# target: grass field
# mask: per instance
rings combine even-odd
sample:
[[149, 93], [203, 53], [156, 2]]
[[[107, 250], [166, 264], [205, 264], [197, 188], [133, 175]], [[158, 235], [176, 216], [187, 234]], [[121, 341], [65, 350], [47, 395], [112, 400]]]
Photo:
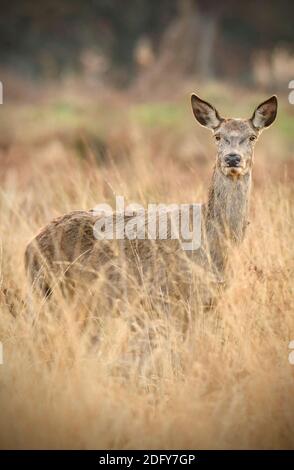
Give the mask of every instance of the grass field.
[[[115, 194], [124, 195], [129, 202], [204, 202], [214, 161], [213, 143], [209, 132], [196, 125], [191, 113], [188, 93], [163, 103], [150, 100], [140, 103], [130, 97], [108, 93], [104, 98], [79, 96], [59, 90], [58, 96], [51, 92], [31, 100], [19, 99], [1, 106], [0, 173], [0, 340], [3, 344], [4, 360], [0, 368], [0, 448], [106, 448], [110, 449], [251, 448], [294, 448], [294, 366], [289, 363], [289, 342], [294, 339], [293, 254], [294, 217], [293, 200], [294, 157], [293, 152], [293, 109], [282, 96], [278, 119], [271, 129], [264, 132], [256, 148], [253, 191], [251, 200], [250, 225], [246, 240], [240, 248], [232, 253], [229, 274], [230, 284], [214, 311], [205, 313], [183, 299], [178, 301], [175, 316], [168, 308], [159, 313], [143, 307], [144, 292], [138, 290], [128, 304], [127, 315], [119, 315], [119, 307], [92, 312], [86, 304], [69, 303], [62, 296], [53, 302], [30, 298], [23, 262], [24, 248], [40, 227], [56, 216], [71, 210], [91, 208], [100, 202], [113, 203]], [[223, 113], [250, 117], [255, 106], [267, 96], [215, 85], [199, 91], [200, 96], [213, 101]], [[134, 332], [128, 320], [132, 316], [141, 318], [140, 327]], [[187, 317], [191, 320], [185, 336], [179, 326]], [[91, 319], [91, 330], [80, 325], [86, 317]], [[93, 327], [99, 342], [92, 344]], [[103, 290], [94, 294], [103, 299]], [[153, 331], [152, 344], [148, 333]]]

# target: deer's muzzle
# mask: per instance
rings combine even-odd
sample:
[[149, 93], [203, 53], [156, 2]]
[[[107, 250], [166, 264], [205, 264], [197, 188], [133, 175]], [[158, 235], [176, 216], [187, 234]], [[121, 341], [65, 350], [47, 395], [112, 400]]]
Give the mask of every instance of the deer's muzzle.
[[235, 153], [230, 153], [224, 159], [227, 166], [228, 167], [232, 168], [237, 167], [240, 165], [241, 160], [241, 156]]

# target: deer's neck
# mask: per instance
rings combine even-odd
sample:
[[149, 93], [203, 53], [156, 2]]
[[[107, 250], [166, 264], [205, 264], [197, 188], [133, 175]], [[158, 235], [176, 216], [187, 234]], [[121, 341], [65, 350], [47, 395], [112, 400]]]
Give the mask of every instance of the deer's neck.
[[214, 172], [210, 188], [207, 207], [205, 224], [208, 247], [212, 260], [218, 271], [223, 271], [225, 267], [227, 256], [227, 252], [231, 243], [238, 244], [243, 240], [246, 227], [248, 223], [248, 210], [251, 181], [251, 174], [250, 172], [244, 176], [235, 179], [225, 176], [216, 165]]

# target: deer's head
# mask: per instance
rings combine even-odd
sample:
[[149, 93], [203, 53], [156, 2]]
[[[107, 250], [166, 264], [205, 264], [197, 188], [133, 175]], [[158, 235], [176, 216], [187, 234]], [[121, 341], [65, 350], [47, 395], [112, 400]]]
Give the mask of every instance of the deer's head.
[[277, 97], [273, 96], [259, 105], [254, 112], [250, 119], [222, 118], [214, 107], [194, 94], [192, 94], [191, 99], [192, 107], [195, 118], [202, 125], [213, 131], [214, 136], [217, 149], [217, 166], [224, 175], [228, 177], [241, 177], [251, 171], [253, 160], [253, 154], [254, 146], [261, 132], [264, 128], [268, 127], [274, 122], [277, 112]]

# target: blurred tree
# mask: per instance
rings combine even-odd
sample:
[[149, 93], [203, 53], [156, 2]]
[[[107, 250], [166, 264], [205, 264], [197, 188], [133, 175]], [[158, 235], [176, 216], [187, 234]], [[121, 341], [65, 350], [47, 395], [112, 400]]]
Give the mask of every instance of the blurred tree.
[[182, 57], [176, 56], [184, 65], [183, 69], [188, 73], [198, 73], [203, 76], [213, 75], [248, 78], [248, 65], [253, 54], [259, 50], [269, 51], [278, 46], [293, 51], [294, 43], [293, 19], [294, 15], [294, 2], [287, 0], [247, 0], [246, 2], [207, 0], [133, 0], [126, 2], [115, 0], [44, 0], [37, 2], [30, 0], [1, 0], [0, 35], [0, 64], [12, 66], [22, 72], [37, 76], [56, 76], [67, 71], [80, 72], [83, 68], [85, 52], [96, 53], [107, 59], [111, 67], [112, 76], [116, 75], [121, 83], [127, 83], [134, 74], [135, 67], [136, 47], [143, 37], [148, 41], [156, 56], [171, 35], [172, 26], [176, 31], [177, 25], [185, 24], [186, 31], [177, 35], [182, 45], [174, 50], [175, 55], [180, 50]]

